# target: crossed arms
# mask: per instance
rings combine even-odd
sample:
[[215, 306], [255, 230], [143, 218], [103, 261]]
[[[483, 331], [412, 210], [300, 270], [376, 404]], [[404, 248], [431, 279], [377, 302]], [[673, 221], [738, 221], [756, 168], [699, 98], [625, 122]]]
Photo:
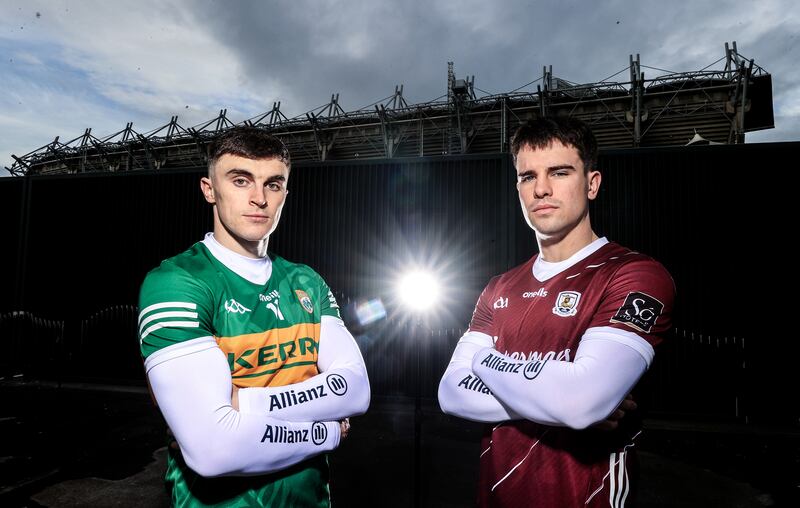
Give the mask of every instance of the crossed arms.
[[653, 356], [653, 349], [646, 341], [634, 333], [610, 327], [589, 328], [581, 339], [573, 362], [553, 360], [545, 361], [524, 361], [516, 360], [495, 350], [492, 338], [484, 333], [469, 331], [459, 340], [450, 363], [440, 383], [438, 395], [442, 410], [446, 413], [481, 422], [496, 422], [519, 419], [525, 419], [548, 425], [563, 426], [580, 429], [604, 420], [613, 414], [648, 367]]
[[[283, 469], [318, 454], [335, 449], [340, 441], [340, 419], [366, 412], [370, 397], [369, 384], [362, 357], [353, 338], [338, 318], [323, 315], [322, 320], [317, 367], [321, 373], [300, 383], [276, 388], [248, 388], [239, 390], [239, 411], [231, 405], [232, 380], [228, 362], [212, 337], [205, 337], [169, 346], [150, 355], [145, 363], [149, 383], [160, 409], [177, 441], [187, 465], [203, 477], [263, 474]], [[318, 394], [320, 385], [326, 394], [294, 405], [278, 408], [269, 402], [272, 396], [293, 390], [297, 393], [313, 390]], [[341, 395], [331, 394], [328, 379]]]

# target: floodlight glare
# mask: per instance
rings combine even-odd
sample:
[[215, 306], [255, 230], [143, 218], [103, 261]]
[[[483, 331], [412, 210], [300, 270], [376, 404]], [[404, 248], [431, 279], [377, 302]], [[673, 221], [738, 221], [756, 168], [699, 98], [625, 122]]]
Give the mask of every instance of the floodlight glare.
[[398, 287], [399, 296], [404, 305], [416, 311], [425, 311], [431, 308], [434, 303], [438, 300], [440, 291], [439, 285], [435, 279], [430, 273], [422, 271], [415, 271], [406, 274], [400, 280]]
[[375, 298], [367, 301], [360, 302], [355, 306], [354, 311], [360, 325], [362, 326], [366, 326], [387, 317], [386, 310], [380, 298]]

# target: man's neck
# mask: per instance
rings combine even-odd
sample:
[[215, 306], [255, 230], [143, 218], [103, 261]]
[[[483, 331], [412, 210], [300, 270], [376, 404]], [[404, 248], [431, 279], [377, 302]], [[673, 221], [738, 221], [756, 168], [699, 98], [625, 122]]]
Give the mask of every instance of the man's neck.
[[599, 238], [594, 232], [587, 219], [585, 226], [576, 228], [572, 230], [566, 235], [562, 237], [558, 237], [542, 238], [537, 235], [537, 241], [539, 248], [540, 257], [544, 260], [550, 262], [559, 262], [567, 259], [580, 250]]
[[240, 241], [228, 234], [224, 227], [221, 231], [214, 227], [214, 238], [221, 246], [233, 252], [242, 256], [255, 259], [267, 256], [267, 251], [269, 236], [257, 242], [248, 242]]
[[219, 236], [215, 233], [214, 235], [220, 245], [224, 248], [234, 253], [247, 258], [258, 259], [266, 257], [267, 253], [267, 238], [260, 242], [248, 242], [243, 244], [242, 242], [230, 241], [233, 239], [226, 238], [224, 242], [219, 240]]
[[226, 247], [217, 241], [213, 233], [207, 234], [202, 242], [206, 247], [214, 258], [236, 274], [252, 283], [262, 285], [267, 283], [272, 273], [272, 263], [269, 257], [258, 258], [254, 258], [240, 254]]

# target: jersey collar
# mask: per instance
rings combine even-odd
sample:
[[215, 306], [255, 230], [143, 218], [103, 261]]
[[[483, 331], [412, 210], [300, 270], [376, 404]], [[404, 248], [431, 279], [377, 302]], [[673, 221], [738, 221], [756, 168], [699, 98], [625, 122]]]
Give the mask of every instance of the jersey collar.
[[532, 274], [539, 282], [544, 282], [555, 276], [591, 255], [609, 242], [606, 237], [601, 237], [586, 246], [565, 260], [558, 262], [549, 262], [542, 259], [541, 256], [537, 256], [532, 266]]
[[254, 284], [264, 285], [269, 280], [272, 270], [272, 262], [268, 256], [261, 258], [250, 258], [239, 254], [225, 247], [214, 238], [213, 233], [209, 232], [205, 236], [202, 242], [213, 256], [222, 264], [235, 273], [250, 282]]

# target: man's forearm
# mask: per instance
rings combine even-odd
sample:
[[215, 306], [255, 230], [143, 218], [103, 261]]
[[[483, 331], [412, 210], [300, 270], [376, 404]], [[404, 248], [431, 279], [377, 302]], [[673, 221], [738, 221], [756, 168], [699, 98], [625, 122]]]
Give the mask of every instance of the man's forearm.
[[474, 421], [491, 423], [521, 418], [513, 410], [502, 404], [476, 374], [467, 368], [458, 368], [445, 373], [439, 385], [438, 397], [441, 408], [444, 413]]
[[317, 454], [335, 449], [339, 442], [340, 430], [338, 422], [292, 422], [263, 415], [241, 413], [231, 408], [231, 380], [229, 368], [225, 357], [212, 338], [195, 340], [195, 349], [183, 347], [185, 354], [172, 350], [150, 362], [147, 375], [158, 405], [177, 441], [187, 465], [202, 476], [248, 475], [269, 473], [283, 469]]
[[318, 367], [322, 373], [299, 383], [276, 387], [245, 388], [238, 391], [239, 409], [245, 413], [267, 414], [274, 417], [294, 421], [338, 420], [347, 417], [362, 414], [368, 409], [370, 398], [370, 387], [365, 365], [357, 345], [340, 319], [323, 316], [321, 328]]
[[327, 371], [302, 382], [279, 387], [247, 388], [239, 390], [239, 410], [244, 413], [263, 414], [291, 421], [328, 420], [336, 420], [364, 413], [369, 403], [369, 388], [365, 372], [343, 367]]
[[438, 395], [439, 402], [443, 412], [474, 421], [485, 422], [496, 422], [521, 418], [516, 413], [497, 399], [491, 391], [471, 368], [472, 359], [476, 353], [485, 347], [493, 345], [492, 338], [485, 334], [474, 332], [467, 332], [459, 341], [449, 365], [439, 384]]
[[472, 369], [493, 392], [495, 396], [524, 418], [540, 423], [581, 429], [606, 418], [630, 391], [647, 368], [647, 362], [637, 350], [618, 341], [619, 332], [587, 332], [577, 349], [575, 362], [548, 360], [521, 361], [500, 353], [492, 348], [484, 348], [474, 356]]

